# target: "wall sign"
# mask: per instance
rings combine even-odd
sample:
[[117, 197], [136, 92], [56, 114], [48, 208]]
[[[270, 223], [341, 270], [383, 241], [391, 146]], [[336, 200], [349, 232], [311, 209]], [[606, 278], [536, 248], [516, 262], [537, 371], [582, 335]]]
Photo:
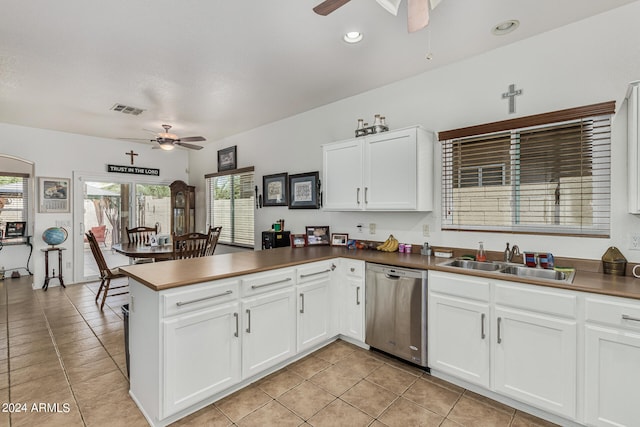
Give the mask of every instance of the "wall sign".
[[153, 168], [148, 168], [133, 166], [112, 165], [108, 164], [107, 167], [107, 171], [110, 173], [121, 173], [132, 174], [143, 175], [160, 176], [160, 170]]

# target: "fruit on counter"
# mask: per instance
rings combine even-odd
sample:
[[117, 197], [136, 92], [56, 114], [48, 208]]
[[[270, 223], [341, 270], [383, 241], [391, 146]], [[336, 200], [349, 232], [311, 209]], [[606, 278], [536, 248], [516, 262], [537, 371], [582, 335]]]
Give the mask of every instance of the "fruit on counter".
[[380, 245], [378, 245], [376, 249], [381, 251], [388, 252], [394, 252], [398, 249], [399, 245], [399, 241], [392, 235], [390, 235], [388, 239], [383, 243]]

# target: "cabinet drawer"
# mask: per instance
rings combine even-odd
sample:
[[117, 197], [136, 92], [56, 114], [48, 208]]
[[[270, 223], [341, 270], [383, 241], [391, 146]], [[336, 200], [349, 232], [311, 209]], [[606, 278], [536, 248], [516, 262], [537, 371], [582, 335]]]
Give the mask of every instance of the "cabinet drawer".
[[262, 293], [295, 285], [296, 281], [296, 271], [293, 269], [278, 269], [270, 272], [253, 274], [253, 275], [246, 276], [241, 280], [242, 294], [243, 297], [255, 295]]
[[448, 273], [429, 271], [428, 288], [430, 292], [434, 292], [482, 301], [489, 301], [490, 297], [490, 286], [488, 280], [478, 277], [468, 276]]
[[312, 281], [325, 280], [330, 278], [332, 272], [336, 269], [335, 261], [325, 261], [306, 264], [298, 268], [297, 269], [297, 284], [307, 283]]
[[618, 327], [624, 327], [636, 330], [640, 330], [640, 304], [633, 301], [587, 297], [585, 300], [586, 309], [586, 313], [585, 317], [587, 321], [597, 322]]
[[344, 270], [348, 276], [355, 277], [364, 277], [365, 261], [349, 260], [343, 260], [344, 264]]
[[233, 279], [217, 281], [190, 286], [188, 290], [172, 290], [162, 294], [161, 298], [163, 309], [163, 316], [167, 317], [182, 313], [185, 313], [227, 302], [237, 299], [239, 296], [239, 280]]
[[549, 314], [572, 318], [576, 318], [577, 296], [575, 295], [532, 285], [521, 285], [508, 282], [496, 282], [495, 289], [495, 303], [501, 305]]

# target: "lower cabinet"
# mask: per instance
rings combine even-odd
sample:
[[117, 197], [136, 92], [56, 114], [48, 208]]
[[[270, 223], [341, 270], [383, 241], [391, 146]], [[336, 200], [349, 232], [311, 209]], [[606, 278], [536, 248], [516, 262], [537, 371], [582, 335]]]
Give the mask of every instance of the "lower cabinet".
[[361, 342], [365, 341], [365, 296], [364, 273], [364, 261], [348, 261], [346, 264], [346, 272], [340, 285], [339, 293], [342, 306], [341, 315], [341, 324], [340, 331], [342, 335], [349, 337]]
[[297, 348], [299, 352], [310, 348], [331, 338], [330, 332], [331, 316], [332, 313], [330, 301], [330, 279], [317, 281], [317, 282], [299, 286], [297, 290], [298, 304], [297, 317], [298, 321], [297, 334]]
[[240, 361], [241, 347], [239, 332], [239, 304], [236, 302], [198, 311], [162, 322], [164, 363], [162, 369], [164, 379], [163, 396], [164, 416], [171, 415], [221, 391], [240, 381], [241, 375], [241, 365]]
[[640, 421], [640, 407], [638, 403], [640, 378], [640, 303], [612, 298], [600, 297], [586, 299], [585, 349], [585, 410], [587, 426], [638, 426]]

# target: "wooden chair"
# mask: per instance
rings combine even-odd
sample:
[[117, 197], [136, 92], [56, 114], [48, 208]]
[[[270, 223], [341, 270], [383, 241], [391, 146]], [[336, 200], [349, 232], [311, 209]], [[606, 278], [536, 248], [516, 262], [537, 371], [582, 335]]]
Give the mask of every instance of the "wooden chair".
[[173, 259], [181, 259], [194, 258], [204, 256], [209, 240], [209, 234], [197, 233], [189, 233], [178, 236], [173, 235]]
[[130, 228], [132, 229], [126, 228], [128, 240], [130, 244], [141, 245], [149, 245], [149, 237], [152, 235], [157, 235], [157, 226], [152, 227], [148, 227], [140, 226], [141, 227]]
[[219, 227], [210, 227], [208, 235], [208, 240], [206, 248], [203, 256], [208, 256], [213, 255], [217, 244], [217, 242], [220, 236], [222, 227], [218, 226]]
[[96, 238], [94, 234], [89, 230], [86, 235], [88, 241], [99, 270], [101, 281], [99, 289], [96, 295], [95, 301], [99, 301], [98, 300], [102, 291], [102, 298], [100, 308], [102, 311], [107, 297], [127, 294], [129, 290], [123, 291], [109, 295], [109, 291], [122, 288], [128, 288], [128, 284], [112, 287], [110, 285], [112, 279], [122, 278], [126, 276], [117, 269], [119, 268], [110, 269], [107, 265]]

